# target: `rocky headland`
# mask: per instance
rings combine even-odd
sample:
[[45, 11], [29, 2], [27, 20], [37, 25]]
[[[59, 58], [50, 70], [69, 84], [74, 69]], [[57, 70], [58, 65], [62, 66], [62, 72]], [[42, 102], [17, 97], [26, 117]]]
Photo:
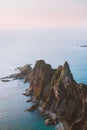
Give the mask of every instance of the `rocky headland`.
[[36, 109], [36, 108], [47, 117], [47, 121], [46, 119], [45, 123], [47, 125], [51, 124], [56, 126], [57, 130], [66, 130], [87, 130], [87, 89], [87, 85], [80, 83], [82, 84], [79, 84], [75, 81], [71, 72], [69, 64], [66, 61], [62, 67], [62, 65], [54, 69], [48, 64], [43, 60], [39, 60], [39, 62], [38, 60], [33, 68], [32, 69], [31, 65], [27, 65], [23, 67], [19, 67], [18, 69], [19, 71], [20, 72], [4, 78], [1, 79], [7, 81], [8, 78], [19, 79], [23, 78], [24, 80], [24, 82], [28, 82], [30, 83], [29, 88], [27, 88], [24, 94], [24, 95], [29, 96], [31, 96], [31, 99], [26, 102], [33, 101], [34, 103], [34, 105], [30, 108], [28, 108], [24, 111], [31, 111]]

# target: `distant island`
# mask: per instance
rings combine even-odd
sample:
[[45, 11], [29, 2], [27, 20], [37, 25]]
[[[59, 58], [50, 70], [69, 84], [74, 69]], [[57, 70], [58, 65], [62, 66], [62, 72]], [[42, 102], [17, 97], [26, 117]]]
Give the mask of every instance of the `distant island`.
[[82, 45], [79, 47], [87, 47], [87, 45]]
[[29, 88], [26, 89], [25, 93], [23, 93], [23, 95], [32, 97], [30, 98], [32, 99], [27, 100], [27, 102], [34, 102], [34, 105], [33, 105], [25, 110], [25, 112], [28, 111], [28, 112], [37, 109], [41, 112], [40, 113], [44, 114], [47, 118], [45, 121], [45, 124], [48, 125], [55, 125], [57, 130], [87, 130], [87, 85], [80, 83], [82, 84], [78, 84], [74, 79], [69, 66], [68, 62], [65, 62], [63, 66], [61, 65], [58, 67], [54, 69], [48, 64], [43, 60], [38, 60], [33, 68], [32, 69], [31, 65], [26, 65], [23, 67], [16, 68], [19, 70], [19, 73], [13, 74], [7, 77], [0, 79], [3, 81], [7, 81], [10, 79], [15, 79], [13, 80], [20, 79], [24, 79], [24, 82], [28, 82], [30, 83]]

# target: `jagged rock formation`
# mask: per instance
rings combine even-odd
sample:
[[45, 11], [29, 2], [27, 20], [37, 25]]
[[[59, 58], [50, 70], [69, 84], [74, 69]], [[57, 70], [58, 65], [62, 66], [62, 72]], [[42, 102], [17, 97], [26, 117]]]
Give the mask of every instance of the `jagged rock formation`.
[[34, 68], [32, 72], [32, 78], [31, 79], [29, 88], [26, 94], [32, 95], [34, 101], [37, 100], [38, 101], [45, 100], [47, 98], [49, 90], [50, 90], [50, 83], [53, 75], [55, 71], [56, 70], [52, 69], [52, 67], [48, 64], [47, 64], [42, 60], [38, 61], [37, 61]]
[[69, 64], [66, 61], [63, 66], [60, 66], [56, 69], [52, 69], [52, 67], [41, 60], [42, 61], [37, 61], [35, 66], [33, 70], [32, 77], [29, 89], [28, 88], [27, 94], [31, 94], [31, 95], [35, 101], [39, 102], [40, 106], [44, 112], [49, 111], [53, 113], [55, 113], [57, 118], [60, 119], [62, 118], [63, 122], [65, 121], [68, 124], [69, 128], [70, 129], [75, 130], [79, 129], [80, 130], [84, 130], [82, 127], [82, 126], [81, 122], [85, 122], [83, 126], [86, 127], [86, 119], [83, 118], [86, 118], [85, 113], [87, 113], [86, 111], [87, 105], [87, 86], [83, 84], [78, 84], [74, 79], [72, 74], [70, 70]]
[[[21, 73], [16, 74], [15, 77], [16, 79], [23, 78], [24, 78], [26, 82], [30, 82], [30, 86], [29, 87], [24, 94], [24, 95], [29, 96], [30, 94], [32, 101], [33, 101], [37, 104], [40, 111], [45, 113], [46, 114], [48, 118], [46, 121], [47, 124], [54, 124], [56, 125], [57, 123], [57, 129], [60, 127], [64, 128], [64, 130], [87, 130], [87, 86], [83, 84], [78, 84], [74, 79], [72, 74], [68, 63], [66, 61], [63, 66], [59, 66], [57, 69], [53, 69], [51, 66], [51, 65], [44, 63], [46, 62], [42, 60], [38, 60], [40, 61], [37, 61], [34, 68], [30, 68], [32, 67], [29, 65], [22, 68], [19, 68], [20, 72]], [[28, 108], [28, 110], [31, 110], [32, 106], [31, 108]]]
[[[39, 103], [42, 99], [42, 101], [40, 104], [43, 110], [43, 111], [47, 111], [47, 110], [54, 113], [58, 116], [58, 118], [62, 119], [67, 122], [70, 127], [70, 129], [75, 129], [74, 127], [83, 120], [85, 115], [84, 114], [86, 110], [86, 108], [87, 86], [83, 84], [78, 84], [73, 78], [72, 74], [70, 70], [70, 68], [67, 62], [62, 66], [60, 66], [56, 69], [55, 70], [51, 68], [51, 66], [47, 64], [43, 61], [37, 61], [37, 62], [33, 70], [33, 73], [31, 82], [30, 87], [28, 92], [31, 91], [33, 92], [31, 94], [35, 100], [36, 98]], [[80, 130], [80, 127], [79, 125], [79, 130]], [[45, 99], [44, 97], [45, 95]], [[78, 129], [77, 127], [76, 129]], [[82, 130], [82, 127], [81, 129]]]
[[[71, 125], [71, 129], [76, 130], [72, 128], [75, 126], [74, 125], [78, 126], [76, 124], [80, 122], [84, 119], [86, 108], [87, 102], [86, 104], [87, 98], [86, 100], [87, 94], [87, 86], [83, 84], [77, 84], [75, 80], [74, 80], [70, 70], [69, 66], [67, 62], [65, 62], [64, 66], [59, 66], [54, 75], [53, 76], [51, 83], [51, 87], [48, 98], [47, 99], [43, 105], [43, 109], [52, 111], [53, 112], [57, 114], [59, 118], [61, 118], [69, 124], [70, 127]], [[79, 126], [79, 130], [80, 130], [80, 126]], [[77, 130], [78, 128], [78, 127], [76, 128]], [[82, 127], [81, 130], [83, 130]]]

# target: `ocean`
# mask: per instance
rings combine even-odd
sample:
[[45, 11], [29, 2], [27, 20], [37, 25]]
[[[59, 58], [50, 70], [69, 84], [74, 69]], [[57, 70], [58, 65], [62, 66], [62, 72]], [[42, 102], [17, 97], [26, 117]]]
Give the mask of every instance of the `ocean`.
[[[43, 59], [48, 63], [52, 65], [53, 68], [57, 68], [59, 65], [63, 65], [65, 61], [68, 61], [71, 70], [75, 80], [79, 83], [81, 82], [87, 84], [87, 48], [85, 47], [79, 47], [82, 45], [87, 45], [87, 30], [85, 29], [71, 29], [65, 30], [67, 29], [63, 30], [35, 30], [7, 31], [0, 31], [0, 78], [6, 76], [11, 75], [9, 74], [15, 73], [15, 68], [26, 65], [27, 64], [32, 64], [33, 67], [36, 61], [36, 60]], [[22, 95], [22, 94], [29, 85], [28, 83], [24, 84], [22, 80], [14, 80], [16, 81], [6, 82], [1, 82], [0, 80], [0, 130], [55, 130], [55, 126], [45, 126], [44, 123], [45, 116], [44, 118], [42, 114], [41, 116], [37, 110], [33, 112], [24, 112], [24, 110], [28, 107], [32, 105], [32, 103], [26, 103], [26, 100], [30, 97], [26, 97]]]

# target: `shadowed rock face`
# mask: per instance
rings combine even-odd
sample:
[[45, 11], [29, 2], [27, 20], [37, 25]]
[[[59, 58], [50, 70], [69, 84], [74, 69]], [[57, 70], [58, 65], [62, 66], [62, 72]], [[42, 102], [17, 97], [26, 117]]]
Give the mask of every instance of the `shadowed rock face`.
[[44, 100], [47, 98], [49, 90], [50, 90], [50, 83], [53, 75], [55, 71], [56, 70], [52, 69], [50, 65], [45, 63], [43, 60], [39, 60], [41, 61], [37, 61], [34, 68], [32, 72], [32, 77], [29, 89], [29, 93], [33, 96], [33, 100], [38, 100], [36, 101], [41, 100], [39, 101]]
[[[62, 118], [63, 122], [65, 122], [69, 125], [68, 128], [72, 130], [78, 130], [76, 129], [82, 130], [86, 130], [87, 126], [87, 116], [86, 118], [87, 112], [87, 98], [87, 86], [83, 84], [78, 84], [74, 79], [72, 74], [70, 70], [69, 64], [66, 61], [63, 66], [60, 66], [56, 69], [52, 69], [52, 67], [48, 64], [44, 63], [46, 62], [42, 60], [38, 61], [37, 61], [34, 68], [32, 70], [31, 76], [29, 72], [28, 71], [26, 78], [24, 78], [28, 81], [30, 81], [30, 86], [27, 90], [25, 95], [30, 95], [32, 96], [32, 100], [38, 102], [40, 106], [44, 112], [49, 111], [52, 113], [55, 113], [59, 120], [60, 119]], [[21, 72], [23, 72], [24, 69], [23, 68]], [[22, 73], [21, 74], [22, 76]], [[52, 123], [52, 120], [51, 121]]]
[[[72, 124], [74, 128], [74, 123], [77, 127], [76, 123], [77, 125], [77, 123], [82, 121], [85, 115], [86, 105], [87, 90], [87, 86], [83, 84], [77, 84], [75, 80], [74, 80], [70, 70], [70, 68], [67, 62], [64, 62], [66, 63], [62, 66], [59, 66], [56, 70], [55, 74], [53, 76], [51, 82], [50, 92], [49, 92], [47, 100], [45, 101], [43, 105], [43, 109], [48, 110], [49, 110], [56, 113], [59, 117], [64, 119], [72, 128]], [[80, 130], [80, 125], [76, 130], [79, 128], [79, 130]], [[81, 130], [83, 130], [82, 128], [81, 126]], [[73, 129], [74, 130], [75, 130], [75, 128]]]
[[[30, 87], [27, 92], [31, 94], [33, 98], [34, 101], [38, 101], [44, 112], [45, 111], [50, 111], [54, 113], [56, 113], [57, 117], [61, 119], [61, 118], [69, 124], [70, 128], [70, 129], [75, 130], [79, 129], [80, 130], [84, 130], [82, 129], [82, 125], [85, 127], [86, 127], [86, 121], [84, 121], [83, 120], [85, 116], [86, 106], [87, 88], [87, 86], [83, 84], [78, 84], [73, 78], [73, 76], [70, 70], [69, 64], [66, 61], [63, 66], [59, 66], [56, 70], [52, 69], [50, 65], [45, 63], [43, 60], [39, 60], [41, 61], [37, 61], [34, 68], [32, 72], [32, 79], [30, 85]], [[85, 123], [83, 124], [82, 122], [82, 124], [81, 123], [82, 121]], [[81, 125], [77, 125], [80, 123]]]

